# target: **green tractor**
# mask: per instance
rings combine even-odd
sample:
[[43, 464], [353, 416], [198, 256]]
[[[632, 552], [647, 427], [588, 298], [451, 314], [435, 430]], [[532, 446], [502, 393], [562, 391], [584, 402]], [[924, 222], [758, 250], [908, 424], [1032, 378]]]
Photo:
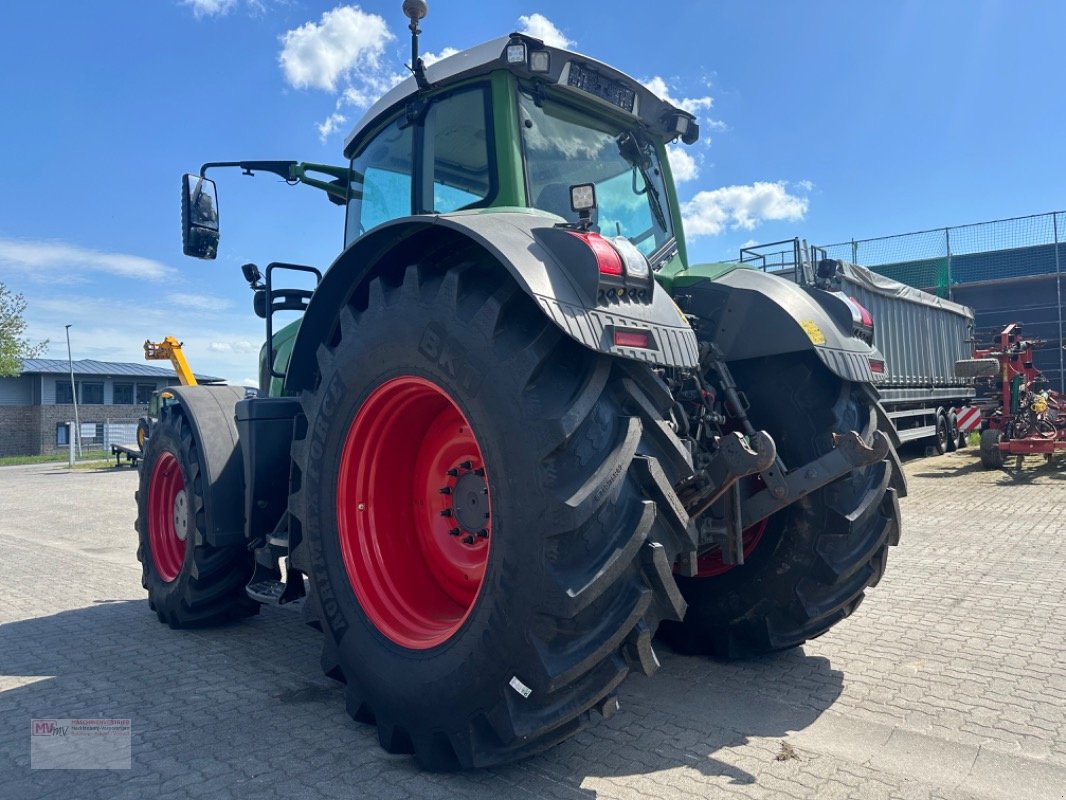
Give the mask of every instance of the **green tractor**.
[[[416, 53], [423, 3], [408, 0], [414, 75], [376, 102], [345, 142], [345, 167], [283, 162], [209, 163], [182, 181], [185, 254], [213, 259], [220, 239], [215, 188], [204, 173], [224, 165], [274, 173], [317, 187], [347, 209], [343, 251], [326, 271], [285, 263], [243, 268], [267, 328], [259, 398], [228, 387], [178, 387], [147, 443], [138, 491], [139, 556], [151, 608], [174, 628], [219, 623], [257, 613], [262, 605], [302, 600], [308, 622], [323, 631], [322, 668], [345, 685], [347, 709], [356, 720], [374, 724], [386, 751], [412, 753], [423, 768], [443, 770], [500, 764], [540, 751], [618, 709], [618, 687], [631, 671], [655, 672], [657, 636], [684, 652], [744, 658], [798, 646], [847, 617], [881, 576], [900, 531], [898, 498], [905, 490], [887, 421], [871, 383], [881, 355], [871, 347], [871, 329], [847, 298], [750, 269], [689, 265], [665, 146], [698, 140], [697, 120], [612, 67], [521, 34], [500, 38], [424, 67]], [[316, 290], [278, 288], [277, 277], [292, 268], [315, 275]], [[273, 314], [283, 309], [303, 311], [299, 323], [274, 333]]]

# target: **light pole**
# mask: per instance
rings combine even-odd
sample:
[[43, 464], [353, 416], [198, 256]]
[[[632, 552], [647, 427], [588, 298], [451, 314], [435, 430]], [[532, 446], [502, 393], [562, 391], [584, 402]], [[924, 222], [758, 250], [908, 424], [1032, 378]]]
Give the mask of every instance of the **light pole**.
[[80, 441], [80, 423], [78, 413], [77, 400], [72, 361], [69, 330], [71, 324], [65, 325], [68, 350], [68, 364], [70, 375], [70, 381], [74, 408], [75, 424], [74, 439], [79, 457], [82, 455]]

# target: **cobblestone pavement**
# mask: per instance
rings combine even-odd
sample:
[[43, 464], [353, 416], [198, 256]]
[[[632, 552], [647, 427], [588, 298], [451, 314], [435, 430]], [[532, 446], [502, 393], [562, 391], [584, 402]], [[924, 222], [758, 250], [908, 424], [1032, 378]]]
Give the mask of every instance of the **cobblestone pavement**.
[[[144, 600], [131, 525], [136, 474], [131, 470], [73, 471], [58, 467], [0, 468], [0, 797], [9, 798], [373, 797], [378, 798], [769, 798], [1066, 798], [1066, 470], [1030, 460], [1021, 474], [981, 471], [971, 450], [907, 463], [912, 494], [903, 501], [904, 539], [890, 558], [888, 573], [854, 617], [802, 649], [752, 663], [729, 664], [662, 653], [663, 669], [652, 679], [632, 678], [622, 687], [622, 709], [614, 717], [541, 756], [506, 768], [453, 775], [421, 774], [409, 758], [383, 754], [372, 730], [346, 717], [340, 689], [318, 670], [318, 637], [291, 607], [266, 609], [255, 619], [215, 631], [172, 631], [158, 623]], [[132, 770], [30, 770], [30, 718], [131, 718], [133, 731]]]

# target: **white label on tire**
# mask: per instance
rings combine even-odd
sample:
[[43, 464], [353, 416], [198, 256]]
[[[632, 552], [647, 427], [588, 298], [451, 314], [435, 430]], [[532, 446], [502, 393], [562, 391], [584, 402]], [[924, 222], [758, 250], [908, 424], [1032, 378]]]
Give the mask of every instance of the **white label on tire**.
[[517, 676], [513, 676], [509, 681], [509, 685], [524, 698], [528, 698], [532, 693], [532, 689], [523, 683]]

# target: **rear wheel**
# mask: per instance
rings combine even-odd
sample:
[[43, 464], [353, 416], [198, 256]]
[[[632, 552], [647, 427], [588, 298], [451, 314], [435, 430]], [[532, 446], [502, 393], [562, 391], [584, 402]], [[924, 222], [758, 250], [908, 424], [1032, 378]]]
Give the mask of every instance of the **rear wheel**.
[[948, 421], [946, 416], [943, 411], [938, 409], [936, 413], [935, 428], [934, 449], [938, 455], [943, 455], [949, 448], [949, 442], [950, 438]]
[[982, 465], [987, 469], [998, 469], [1003, 467], [1004, 462], [1003, 453], [998, 446], [1003, 437], [1002, 431], [996, 428], [989, 428], [981, 432], [979, 451]]
[[215, 547], [208, 544], [205, 537], [205, 489], [206, 471], [190, 425], [181, 406], [173, 405], [162, 411], [142, 456], [137, 503], [138, 558], [142, 564], [142, 585], [148, 592], [149, 604], [160, 620], [174, 628], [205, 626], [222, 623], [258, 613], [259, 605], [248, 598], [244, 589], [251, 573], [252, 563], [250, 553], [241, 545]]
[[[679, 650], [739, 659], [793, 647], [823, 634], [857, 608], [867, 588], [877, 585], [885, 568], [889, 546], [899, 542], [899, 511], [896, 490], [892, 488], [892, 462], [887, 460], [860, 469], [807, 496], [745, 532], [745, 563], [740, 566], [723, 565], [712, 571], [706, 554], [699, 561], [701, 576], [677, 579], [689, 606], [683, 623], [665, 622], [660, 632]], [[753, 425], [771, 433], [782, 458], [790, 468], [798, 468], [832, 448], [832, 433], [857, 430], [870, 442], [877, 423], [870, 396], [861, 386], [838, 379], [812, 358], [798, 359], [793, 355], [735, 365], [732, 371], [751, 404], [749, 412]]]
[[960, 436], [958, 425], [957, 417], [954, 411], [949, 411], [946, 416], [947, 435], [946, 448], [947, 452], [956, 452], [959, 446]]
[[671, 395], [648, 368], [591, 352], [562, 335], [497, 265], [469, 263], [451, 268], [417, 267], [377, 279], [343, 311], [336, 332], [319, 351], [320, 381], [303, 399], [306, 427], [299, 426], [293, 452], [299, 488], [289, 503], [295, 514], [292, 563], [311, 577], [307, 611], [325, 635], [322, 663], [327, 674], [345, 681], [348, 710], [355, 719], [376, 724], [381, 745], [390, 752], [412, 752], [424, 767], [441, 770], [506, 762], [536, 752], [578, 731], [597, 713], [613, 713], [617, 687], [633, 668], [650, 674], [658, 665], [650, 640], [661, 618], [680, 618], [685, 608], [669, 568], [688, 537], [671, 486], [689, 470], [686, 451], [663, 421]]

